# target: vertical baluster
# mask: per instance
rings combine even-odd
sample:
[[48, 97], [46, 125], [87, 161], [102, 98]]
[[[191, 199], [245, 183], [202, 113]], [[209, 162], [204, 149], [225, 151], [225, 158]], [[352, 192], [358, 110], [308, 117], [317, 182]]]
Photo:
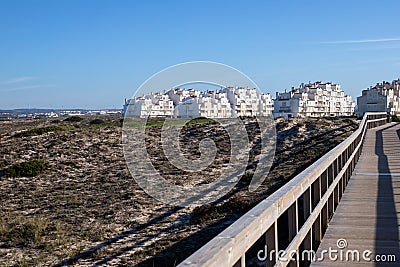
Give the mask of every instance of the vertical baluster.
[[267, 253], [266, 258], [267, 256], [266, 260], [267, 264], [266, 265], [267, 267], [271, 267], [275, 265], [277, 259], [276, 258], [276, 253], [272, 259], [270, 257], [272, 254], [269, 253], [273, 250], [276, 252], [277, 251], [277, 237], [276, 220], [275, 223], [267, 230], [266, 235], [266, 246], [267, 250], [264, 252]]

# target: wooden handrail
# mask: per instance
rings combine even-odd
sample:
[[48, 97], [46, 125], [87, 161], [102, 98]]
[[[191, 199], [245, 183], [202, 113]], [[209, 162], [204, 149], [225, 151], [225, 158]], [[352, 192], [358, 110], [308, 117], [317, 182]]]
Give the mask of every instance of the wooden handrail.
[[[302, 244], [310, 249], [316, 250], [313, 244], [319, 242], [330, 218], [331, 214], [342, 196], [344, 189], [359, 158], [366, 130], [386, 123], [386, 113], [366, 113], [356, 131], [337, 146], [323, 156], [302, 172], [296, 176], [270, 196], [262, 201], [189, 257], [177, 266], [214, 266], [218, 267], [245, 266], [245, 254], [259, 239], [265, 236], [265, 243], [278, 252], [279, 245], [278, 220], [284, 213], [288, 213], [288, 233], [293, 235], [286, 250], [298, 250]], [[281, 261], [276, 253], [273, 260], [267, 264], [271, 266], [287, 266], [290, 261]], [[300, 228], [299, 218], [304, 215], [304, 222]], [[299, 214], [299, 206], [303, 207], [304, 214]], [[299, 258], [292, 265], [299, 266]]]

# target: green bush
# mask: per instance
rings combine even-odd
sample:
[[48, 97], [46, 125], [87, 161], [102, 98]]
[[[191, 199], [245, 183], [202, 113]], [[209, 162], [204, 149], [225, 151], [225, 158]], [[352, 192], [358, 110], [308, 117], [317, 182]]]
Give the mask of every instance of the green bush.
[[221, 215], [217, 209], [217, 207], [209, 204], [204, 204], [206, 205], [196, 207], [192, 212], [191, 216], [190, 221], [193, 224], [198, 224], [213, 220], [218, 218], [222, 216]]
[[392, 122], [400, 122], [400, 118], [398, 116], [394, 115], [392, 115]]
[[103, 124], [106, 122], [104, 120], [100, 119], [95, 119], [89, 122], [91, 123], [88, 124], [92, 125], [96, 125]]
[[253, 171], [247, 171], [242, 175], [241, 180], [242, 182], [248, 184], [250, 183], [253, 177], [254, 173]]
[[29, 161], [20, 163], [16, 163], [5, 170], [5, 174], [10, 177], [33, 177], [38, 175], [44, 171], [48, 166], [48, 163], [43, 160], [33, 160]]
[[79, 116], [71, 116], [65, 119], [64, 120], [64, 121], [71, 122], [79, 122], [83, 120], [83, 118]]
[[199, 118], [195, 118], [189, 121], [184, 125], [188, 126], [193, 125], [210, 124], [217, 124], [217, 122], [215, 120], [203, 117], [197, 117]]

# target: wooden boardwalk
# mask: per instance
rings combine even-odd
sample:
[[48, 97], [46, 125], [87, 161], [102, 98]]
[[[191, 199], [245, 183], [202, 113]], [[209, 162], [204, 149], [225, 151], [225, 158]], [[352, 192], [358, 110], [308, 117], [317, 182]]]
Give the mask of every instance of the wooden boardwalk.
[[[321, 255], [322, 250], [339, 250], [336, 254], [339, 258], [334, 260], [326, 254], [322, 261], [313, 262], [310, 266], [400, 266], [400, 245], [399, 241], [400, 223], [400, 124], [393, 123], [368, 130], [360, 158], [341, 200], [335, 212], [318, 249], [317, 258]], [[367, 261], [363, 259], [363, 252], [366, 258], [374, 259], [375, 255], [379, 255], [377, 260], [391, 257], [395, 254], [396, 262], [389, 262]], [[358, 250], [360, 261], [352, 260], [351, 250]], [[347, 242], [342, 242], [341, 246], [348, 244], [344, 249], [338, 249], [337, 239], [343, 239]], [[369, 255], [366, 250], [370, 250], [373, 254]], [[343, 254], [342, 261], [340, 258]]]

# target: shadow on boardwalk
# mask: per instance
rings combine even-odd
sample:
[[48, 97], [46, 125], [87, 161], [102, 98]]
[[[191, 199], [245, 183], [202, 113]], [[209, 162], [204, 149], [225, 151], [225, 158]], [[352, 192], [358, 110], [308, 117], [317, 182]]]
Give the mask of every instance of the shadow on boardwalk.
[[[377, 204], [377, 215], [375, 233], [375, 255], [381, 255], [396, 254], [396, 260], [400, 261], [399, 234], [399, 226], [394, 193], [393, 182], [396, 177], [392, 176], [394, 172], [389, 165], [388, 155], [385, 154], [384, 147], [386, 151], [391, 146], [387, 144], [392, 140], [387, 140], [384, 145], [383, 132], [397, 125], [397, 124], [376, 131], [375, 153], [378, 157], [378, 172], [379, 172]], [[375, 266], [395, 266], [397, 263], [391, 263], [375, 262]], [[395, 142], [400, 142], [400, 130], [397, 130], [398, 140], [393, 140]]]

